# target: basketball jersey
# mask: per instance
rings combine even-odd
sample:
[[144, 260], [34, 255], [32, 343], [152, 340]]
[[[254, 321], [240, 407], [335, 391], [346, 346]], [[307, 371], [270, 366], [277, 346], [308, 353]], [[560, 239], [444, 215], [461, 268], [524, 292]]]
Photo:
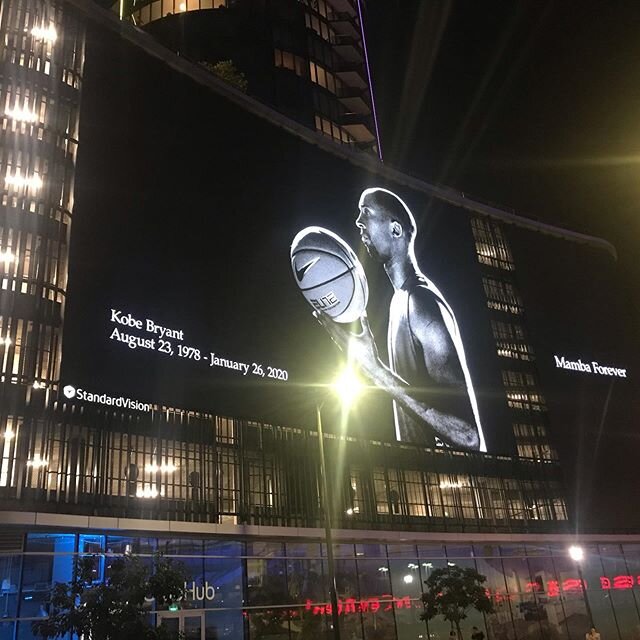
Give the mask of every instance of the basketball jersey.
[[[410, 298], [415, 296], [432, 301], [435, 313], [439, 312], [455, 347], [464, 376], [472, 416], [468, 417], [475, 421], [479, 433], [480, 451], [487, 451], [479, 418], [476, 399], [468, 369], [459, 329], [452, 310], [436, 286], [423, 275], [418, 273], [410, 275], [401, 288], [395, 291], [390, 305], [388, 331], [388, 350], [391, 370], [412, 387], [411, 395], [417, 400], [429, 406], [428, 394], [442, 384], [435, 381], [427, 369], [421, 344], [413, 333], [409, 316]], [[397, 440], [432, 446], [436, 446], [436, 436], [433, 430], [427, 425], [394, 401], [393, 405]]]

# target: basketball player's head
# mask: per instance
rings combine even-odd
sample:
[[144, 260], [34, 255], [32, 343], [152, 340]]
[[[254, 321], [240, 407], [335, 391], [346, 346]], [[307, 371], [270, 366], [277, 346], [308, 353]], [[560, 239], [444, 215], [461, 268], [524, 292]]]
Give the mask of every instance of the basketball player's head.
[[371, 188], [365, 190], [362, 194], [359, 201], [359, 214], [356, 220], [356, 225], [360, 231], [362, 241], [370, 256], [384, 263], [397, 257], [413, 256], [413, 245], [416, 233], [416, 226], [415, 219], [406, 205], [397, 195], [383, 188]]

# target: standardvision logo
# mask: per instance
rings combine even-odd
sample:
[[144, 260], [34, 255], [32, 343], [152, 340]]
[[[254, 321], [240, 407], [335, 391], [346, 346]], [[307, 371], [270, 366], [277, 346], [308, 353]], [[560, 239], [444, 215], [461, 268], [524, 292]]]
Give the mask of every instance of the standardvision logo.
[[66, 385], [63, 389], [63, 393], [65, 397], [69, 399], [73, 399], [75, 397], [76, 393], [76, 388], [71, 385]]
[[93, 393], [77, 388], [72, 385], [65, 385], [63, 388], [63, 395], [68, 399], [74, 399], [126, 409], [147, 412], [151, 411], [151, 405], [127, 398], [121, 396], [117, 397], [111, 396], [105, 393], [101, 394]]

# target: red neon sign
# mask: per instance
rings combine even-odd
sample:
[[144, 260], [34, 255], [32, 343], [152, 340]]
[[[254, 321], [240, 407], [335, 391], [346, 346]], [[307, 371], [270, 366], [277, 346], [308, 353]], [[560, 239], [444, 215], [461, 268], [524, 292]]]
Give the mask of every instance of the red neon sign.
[[[397, 597], [385, 593], [379, 596], [366, 597], [358, 600], [352, 597], [338, 600], [338, 615], [346, 616], [361, 613], [365, 614], [391, 611], [395, 609], [423, 608], [420, 598], [413, 599], [408, 595]], [[587, 581], [576, 578], [568, 578], [562, 581], [550, 580], [546, 582], [546, 596], [551, 598], [558, 597], [564, 593], [580, 593], [588, 588]], [[612, 578], [600, 575], [599, 582], [602, 590], [625, 590], [640, 584], [640, 576], [618, 575]], [[328, 603], [315, 603], [307, 598], [304, 609], [316, 616], [332, 616], [332, 605]], [[514, 596], [501, 589], [493, 591], [487, 589], [486, 594], [496, 602], [511, 600]], [[544, 593], [542, 581], [526, 582], [525, 593]]]
[[[413, 599], [409, 596], [396, 597], [384, 592], [381, 596], [373, 596], [359, 600], [352, 598], [346, 598], [338, 601], [338, 616], [352, 615], [358, 613], [377, 613], [381, 611], [391, 611], [395, 609], [402, 609], [423, 608], [419, 598]], [[582, 588], [587, 589], [587, 581], [576, 578], [567, 578], [562, 581], [556, 580], [547, 580], [547, 589], [545, 595], [549, 598], [557, 598], [563, 593], [582, 593]], [[605, 576], [600, 576], [600, 588], [604, 591], [611, 589], [630, 589], [640, 584], [640, 576], [619, 575], [612, 578]], [[332, 616], [333, 610], [330, 603], [316, 602], [307, 599], [304, 608], [315, 616]], [[511, 600], [514, 596], [501, 589], [493, 591], [486, 589], [487, 596], [497, 602]], [[526, 593], [545, 593], [541, 582], [527, 582], [525, 589]]]
[[[380, 611], [386, 612], [396, 609], [410, 609], [415, 605], [410, 596], [395, 597], [390, 594], [382, 594], [384, 595], [370, 597], [359, 600], [352, 598], [338, 599], [338, 615], [346, 615], [360, 613], [376, 613]], [[332, 604], [328, 603], [313, 603], [310, 599], [306, 599], [305, 610], [312, 612], [313, 615], [322, 615], [331, 616], [333, 612]], [[420, 606], [417, 600], [415, 606]]]

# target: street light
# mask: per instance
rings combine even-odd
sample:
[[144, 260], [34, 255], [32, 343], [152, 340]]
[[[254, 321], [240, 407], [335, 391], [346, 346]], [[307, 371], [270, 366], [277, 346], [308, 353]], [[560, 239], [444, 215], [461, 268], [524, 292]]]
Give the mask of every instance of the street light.
[[583, 576], [581, 564], [584, 558], [584, 551], [582, 547], [573, 545], [568, 550], [570, 558], [575, 562], [581, 586], [583, 596], [590, 624], [590, 628], [594, 628], [594, 624], [593, 617], [587, 593]]
[[333, 389], [340, 399], [344, 409], [348, 409], [355, 401], [361, 393], [363, 388], [362, 382], [351, 367], [346, 367], [337, 377], [332, 386]]
[[[322, 502], [324, 514], [325, 542], [326, 542], [332, 619], [334, 640], [340, 640], [337, 591], [335, 572], [335, 564], [333, 552], [332, 525], [332, 517], [329, 496], [324, 447], [324, 436], [322, 427], [321, 410], [324, 402], [316, 404], [316, 425], [318, 434], [322, 484]], [[362, 390], [362, 385], [352, 370], [348, 368], [341, 373], [331, 387], [342, 400], [343, 408], [348, 409]]]
[[582, 561], [584, 557], [584, 552], [582, 547], [576, 546], [574, 545], [570, 547], [568, 551], [571, 558], [574, 562], [578, 563]]

